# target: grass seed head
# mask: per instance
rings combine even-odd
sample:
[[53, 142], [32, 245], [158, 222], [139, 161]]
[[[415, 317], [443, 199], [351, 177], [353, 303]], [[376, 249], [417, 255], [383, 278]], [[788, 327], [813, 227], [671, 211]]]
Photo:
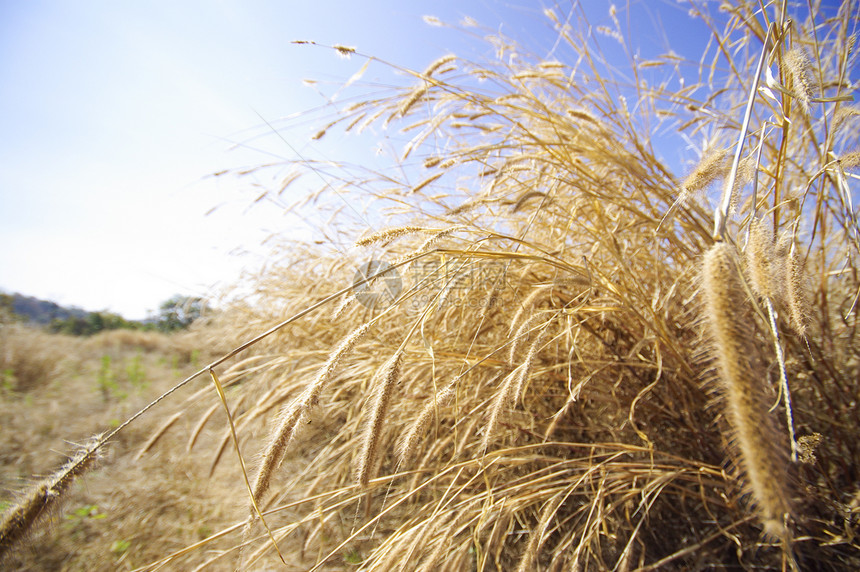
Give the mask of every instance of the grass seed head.
[[705, 190], [709, 186], [718, 179], [724, 176], [728, 172], [729, 166], [727, 159], [729, 156], [728, 150], [717, 150], [704, 155], [692, 172], [687, 176], [681, 185], [681, 192], [677, 202], [682, 204], [688, 200], [694, 193]]
[[852, 169], [857, 168], [860, 164], [860, 150], [847, 153], [840, 157], [839, 161], [841, 165], [844, 169]]
[[706, 326], [725, 404], [727, 416], [733, 432], [740, 464], [744, 471], [755, 506], [767, 532], [779, 538], [786, 538], [785, 520], [792, 512], [788, 480], [787, 454], [773, 414], [769, 409], [763, 366], [755, 357], [757, 352], [751, 333], [752, 317], [733, 247], [725, 243], [717, 243], [705, 254], [702, 285]]
[[785, 287], [786, 302], [792, 327], [796, 333], [802, 337], [807, 335], [808, 327], [811, 322], [811, 304], [809, 290], [809, 279], [805, 272], [803, 260], [795, 248], [788, 248], [784, 266], [786, 270], [784, 283]]
[[411, 225], [404, 225], [406, 226], [395, 227], [384, 229], [373, 233], [356, 241], [356, 246], [362, 247], [371, 245], [378, 242], [387, 241], [403, 236], [423, 231], [422, 227]]
[[425, 69], [421, 75], [428, 78], [433, 75], [436, 71], [457, 59], [455, 55], [451, 54], [448, 54], [439, 58], [433, 62]]
[[382, 428], [388, 410], [393, 389], [399, 379], [403, 355], [403, 351], [399, 350], [378, 369], [371, 382], [374, 394], [369, 415], [362, 438], [362, 444], [355, 473], [355, 481], [362, 486], [367, 486], [375, 466]]
[[775, 301], [781, 298], [781, 289], [783, 285], [784, 273], [784, 259], [777, 255], [772, 230], [760, 219], [755, 219], [750, 224], [749, 239], [746, 249], [746, 266], [751, 285], [756, 293], [760, 296]]
[[784, 54], [783, 58], [783, 62], [785, 66], [786, 76], [790, 78], [791, 88], [805, 115], [809, 113], [809, 105], [812, 98], [816, 97], [816, 90], [813, 83], [813, 70], [812, 63], [806, 51], [801, 48], [793, 48]]
[[419, 441], [425, 437], [425, 432], [429, 426], [431, 421], [440, 408], [446, 407], [453, 399], [462, 376], [457, 376], [427, 402], [398, 443], [397, 452], [400, 464], [405, 464], [411, 459], [418, 448]]
[[[278, 417], [266, 447], [254, 482], [253, 489], [254, 498], [258, 504], [262, 502], [264, 497], [270, 486], [272, 477], [283, 457], [288, 445], [294, 436], [295, 430], [305, 410], [305, 400], [299, 397], [282, 410]], [[252, 505], [251, 513], [256, 514]]]
[[342, 340], [326, 361], [313, 381], [308, 388], [304, 400], [307, 407], [315, 407], [319, 402], [320, 396], [323, 390], [336, 373], [339, 365], [345, 356], [350, 353], [358, 342], [370, 329], [370, 322], [366, 322], [355, 329]]
[[82, 447], [57, 471], [31, 488], [18, 503], [10, 507], [3, 516], [0, 522], [0, 561], [33, 530], [40, 521], [60, 504], [71, 485], [77, 478], [94, 468], [100, 457], [101, 443], [99, 436], [92, 438], [90, 443]]

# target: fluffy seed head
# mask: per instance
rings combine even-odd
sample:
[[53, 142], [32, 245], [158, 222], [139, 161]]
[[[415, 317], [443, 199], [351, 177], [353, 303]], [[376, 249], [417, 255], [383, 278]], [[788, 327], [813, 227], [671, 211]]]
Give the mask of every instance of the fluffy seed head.
[[101, 439], [95, 436], [89, 444], [80, 448], [59, 470], [33, 487], [21, 500], [6, 511], [0, 522], [0, 560], [30, 532], [43, 516], [59, 505], [74, 480], [94, 467], [100, 456]]
[[339, 56], [345, 59], [349, 59], [352, 54], [356, 53], [356, 48], [348, 46], [340, 45], [337, 44], [332, 47], [337, 51]]
[[429, 400], [398, 444], [397, 451], [398, 457], [401, 464], [408, 462], [417, 448], [418, 443], [423, 436], [433, 417], [438, 408], [446, 406], [453, 398], [462, 376], [458, 375], [445, 387], [435, 395], [433, 399]]
[[754, 219], [750, 225], [749, 240], [745, 251], [747, 272], [754, 291], [761, 297], [776, 300], [778, 296], [779, 285], [782, 281], [782, 272], [778, 271], [778, 258], [775, 251], [773, 236], [768, 226], [758, 219]]
[[728, 166], [726, 162], [728, 155], [728, 151], [724, 150], [719, 150], [704, 156], [697, 166], [687, 177], [681, 185], [684, 193], [690, 193], [704, 189], [717, 179], [723, 176], [727, 171]]
[[388, 409], [393, 388], [399, 379], [403, 354], [403, 350], [399, 350], [379, 368], [373, 378], [374, 394], [372, 407], [362, 440], [363, 444], [355, 474], [356, 482], [362, 486], [366, 486], [370, 479], [376, 459], [382, 426]]
[[356, 241], [356, 246], [363, 247], [382, 241], [387, 241], [398, 237], [418, 232], [424, 230], [422, 227], [407, 225], [406, 226], [396, 227], [384, 229], [373, 233]]
[[860, 117], [860, 107], [856, 106], [843, 105], [839, 107], [834, 116], [832, 128], [834, 132], [837, 132], [843, 128], [846, 123], [854, 123], [850, 120]]
[[767, 532], [781, 538], [786, 536], [785, 519], [790, 512], [786, 451], [780, 438], [775, 419], [769, 409], [766, 388], [763, 382], [766, 378], [752, 339], [751, 326], [754, 322], [744, 290], [733, 247], [723, 243], [717, 243], [706, 253], [702, 278], [702, 289], [704, 300], [705, 324], [712, 344], [711, 348], [727, 410], [727, 417], [732, 427], [740, 465], [744, 470], [754, 503]]
[[[277, 467], [280, 463], [286, 449], [294, 434], [296, 426], [304, 410], [304, 404], [301, 396], [283, 409], [279, 416], [264, 453], [253, 487], [254, 498], [257, 503], [261, 502], [270, 485], [271, 479]], [[251, 513], [256, 514], [252, 505]]]
[[415, 104], [425, 96], [429, 90], [430, 84], [424, 83], [413, 90], [410, 94], [410, 96], [403, 101], [399, 108], [399, 113], [401, 117], [405, 116]]
[[254, 484], [254, 497], [259, 504], [270, 486], [271, 479], [295, 433], [295, 429], [303, 415], [318, 404], [320, 395], [327, 384], [333, 377], [342, 358], [352, 350], [360, 338], [368, 331], [370, 324], [365, 323], [354, 330], [344, 338], [328, 359], [315, 378], [305, 391], [281, 411], [264, 453]]
[[452, 54], [448, 54], [439, 58], [430, 64], [424, 71], [422, 75], [428, 77], [430, 76], [440, 68], [445, 65], [450, 63], [456, 60], [456, 56]]
[[420, 182], [411, 189], [410, 194], [415, 193], [426, 187], [444, 175], [444, 171], [433, 174]]
[[811, 306], [807, 277], [804, 270], [803, 261], [795, 249], [791, 249], [787, 255], [785, 267], [786, 271], [786, 304], [789, 310], [790, 321], [795, 332], [801, 336], [805, 336], [810, 322]]
[[845, 169], [852, 169], [860, 166], [860, 151], [854, 151], [843, 155], [839, 160], [841, 165]]
[[804, 112], [808, 114], [810, 101], [815, 95], [815, 91], [812, 79], [812, 63], [807, 53], [802, 48], [793, 48], [784, 54], [783, 61], [785, 68], [786, 76], [790, 79], [792, 92], [794, 93]]
[[365, 323], [354, 330], [341, 341], [335, 350], [329, 357], [309, 387], [305, 396], [305, 403], [306, 407], [313, 407], [317, 405], [319, 401], [320, 394], [336, 372], [338, 366], [342, 360], [355, 346], [364, 334], [366, 334], [370, 327], [370, 323]]
[[518, 400], [525, 382], [531, 374], [534, 362], [544, 337], [541, 333], [531, 345], [523, 362], [506, 376], [492, 402], [490, 413], [484, 432], [482, 443], [482, 449], [486, 451], [490, 443], [495, 436], [500, 419], [505, 410]]
[[438, 165], [442, 162], [442, 157], [438, 156], [431, 156], [426, 158], [423, 162], [423, 166], [426, 168], [430, 168], [434, 167]]

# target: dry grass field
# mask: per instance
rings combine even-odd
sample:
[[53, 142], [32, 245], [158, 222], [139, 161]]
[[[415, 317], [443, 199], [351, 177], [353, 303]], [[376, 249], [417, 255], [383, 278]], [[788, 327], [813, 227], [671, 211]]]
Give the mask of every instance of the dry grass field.
[[[811, 17], [784, 3], [690, 3], [691, 17], [705, 20], [714, 34], [704, 54], [668, 54], [618, 70], [601, 58], [600, 42], [626, 43], [621, 27], [593, 30], [579, 14], [546, 10], [558, 33], [557, 59], [545, 61], [522, 52], [511, 38], [493, 37], [497, 60], [478, 63], [443, 54], [423, 71], [402, 70], [410, 84], [372, 91], [325, 108], [316, 138], [357, 131], [395, 133], [402, 146], [390, 170], [371, 171], [337, 162], [264, 166], [284, 179], [272, 196], [303, 182], [323, 187], [307, 200], [320, 212], [332, 211], [332, 244], [290, 244], [274, 254], [272, 266], [249, 282], [251, 292], [184, 336], [60, 338], [4, 324], [1, 338], [4, 366], [2, 473], [6, 511], [0, 532], [1, 553], [9, 569], [168, 570], [860, 570], [860, 389], [858, 171], [860, 164], [860, 107], [856, 107], [858, 4], [848, 0], [835, 9], [811, 4]], [[685, 173], [665, 163], [656, 133], [698, 149]], [[301, 49], [331, 49], [358, 59], [368, 57], [347, 47], [306, 45]], [[173, 386], [138, 418], [134, 412]]]

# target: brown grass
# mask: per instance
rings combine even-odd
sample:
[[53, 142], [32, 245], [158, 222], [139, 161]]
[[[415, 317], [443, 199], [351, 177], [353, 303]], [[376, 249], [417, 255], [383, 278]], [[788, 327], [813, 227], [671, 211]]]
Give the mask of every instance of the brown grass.
[[44, 332], [19, 324], [1, 324], [0, 329], [0, 383], [2, 383], [2, 391], [25, 392], [39, 385], [49, 383], [63, 359], [62, 353], [51, 350], [51, 342], [54, 338]]
[[[108, 445], [83, 457], [84, 463], [73, 462], [100, 440], [88, 438], [115, 425], [189, 370], [190, 336], [112, 332], [90, 338], [75, 338], [2, 325], [9, 344], [19, 344], [14, 351], [37, 349], [28, 355], [32, 361], [43, 356], [47, 363], [38, 367], [51, 375], [37, 378], [23, 390], [5, 391], [0, 402], [0, 414], [3, 420], [0, 436], [0, 501], [3, 505], [3, 568], [11, 570], [70, 569], [114, 570], [127, 569], [158, 559], [172, 545], [195, 542], [243, 514], [244, 504], [217, 505], [213, 499], [223, 499], [237, 473], [212, 481], [191, 475], [211, 462], [211, 454], [187, 455], [183, 442], [160, 440], [141, 460], [135, 460], [142, 446], [164, 421], [155, 416], [123, 431]], [[187, 410], [174, 424], [171, 431], [189, 431], [198, 407]], [[115, 386], [105, 394], [98, 384], [107, 356]], [[199, 436], [200, 444], [212, 444], [212, 430]], [[165, 407], [162, 419], [174, 417], [175, 407]]]

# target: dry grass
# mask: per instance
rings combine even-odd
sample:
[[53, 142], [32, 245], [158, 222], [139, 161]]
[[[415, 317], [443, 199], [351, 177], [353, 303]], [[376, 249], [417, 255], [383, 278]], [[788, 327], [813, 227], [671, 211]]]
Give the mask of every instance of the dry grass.
[[[495, 37], [498, 61], [476, 64], [448, 55], [412, 76], [415, 84], [354, 102], [320, 132], [400, 127], [404, 146], [394, 169], [376, 173], [315, 163], [284, 165], [286, 186], [306, 175], [331, 182], [312, 198], [316, 209], [338, 211], [346, 200], [363, 215], [338, 214], [335, 243], [359, 240], [360, 247], [345, 253], [291, 244], [280, 262], [254, 282], [255, 292], [212, 323], [213, 338], [252, 340], [197, 372], [217, 367], [244, 454], [260, 456], [255, 497], [278, 544], [296, 569], [453, 570], [854, 569], [860, 567], [858, 505], [860, 340], [857, 333], [858, 253], [856, 178], [840, 160], [858, 149], [857, 115], [842, 111], [858, 71], [849, 36], [858, 27], [856, 2], [846, 2], [832, 18], [788, 24], [778, 6], [738, 3], [715, 15], [696, 9], [714, 32], [708, 52], [690, 61], [671, 53], [621, 73], [608, 67], [586, 23], [565, 27], [566, 15], [548, 12], [560, 35], [554, 62], [527, 57], [510, 39]], [[231, 432], [216, 415], [222, 406], [209, 386], [180, 402], [172, 395], [157, 405], [163, 428], [150, 455], [187, 441], [187, 455], [208, 454], [212, 476], [232, 475], [233, 487], [217, 507], [242, 506], [234, 521], [210, 541], [162, 547], [160, 564], [267, 569], [280, 565], [268, 534], [257, 526], [230, 450]], [[348, 292], [357, 265], [373, 257], [397, 264], [403, 286], [392, 305], [365, 306]], [[706, 150], [687, 178], [675, 175], [649, 137], [655, 129], [682, 134]], [[618, 27], [604, 30], [612, 41], [625, 41]], [[759, 64], [774, 78], [753, 81]], [[793, 435], [798, 438], [798, 461], [791, 460]], [[722, 197], [708, 188], [722, 178]]]
[[2, 391], [24, 392], [49, 380], [58, 367], [63, 357], [61, 353], [51, 351], [51, 336], [35, 329], [23, 325], [10, 323], [0, 325], [0, 375], [0, 382], [2, 382]]
[[[87, 339], [47, 334], [20, 326], [2, 325], [0, 331], [8, 355], [28, 355], [27, 371], [47, 372], [23, 387], [5, 389], [0, 400], [0, 416], [4, 420], [0, 432], [0, 499], [4, 511], [0, 545], [4, 569], [56, 569], [129, 570], [157, 559], [172, 547], [194, 543], [244, 514], [244, 504], [216, 505], [212, 499], [223, 499], [232, 489], [233, 473], [211, 482], [200, 476], [211, 461], [210, 454], [188, 455], [184, 443], [163, 442], [140, 460], [135, 460], [141, 447], [162, 422], [156, 416], [118, 434], [111, 444], [80, 460], [81, 452], [99, 441], [91, 438], [116, 425], [193, 368], [187, 357], [212, 358], [192, 350], [195, 333], [172, 336], [150, 333], [112, 331]], [[190, 432], [195, 421], [183, 415], [173, 428]], [[212, 443], [214, 430], [200, 436], [201, 443]], [[177, 407], [166, 406], [161, 413], [170, 418]], [[188, 414], [199, 415], [202, 407], [190, 408]]]

